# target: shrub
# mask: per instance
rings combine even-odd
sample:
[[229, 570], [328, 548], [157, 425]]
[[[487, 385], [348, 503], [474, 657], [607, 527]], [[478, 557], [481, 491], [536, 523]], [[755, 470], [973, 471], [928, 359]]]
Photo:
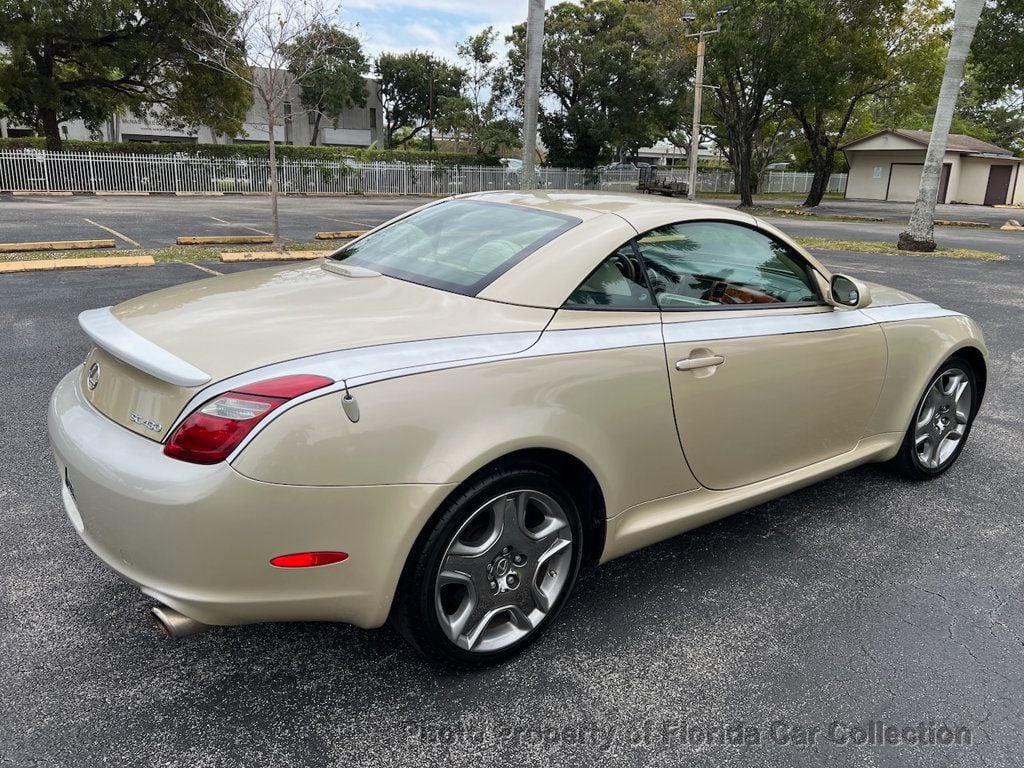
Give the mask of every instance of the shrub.
[[[289, 160], [340, 160], [349, 156], [361, 162], [381, 162], [430, 163], [440, 165], [495, 166], [499, 164], [497, 156], [414, 150], [390, 150], [343, 147], [276, 145], [277, 156]], [[116, 154], [150, 154], [159, 155], [181, 153], [202, 157], [225, 158], [265, 158], [267, 154], [266, 146], [261, 144], [192, 144], [188, 143], [110, 142], [67, 140], [64, 144], [64, 151]], [[19, 137], [0, 140], [0, 150], [44, 149], [45, 141], [42, 137]]]

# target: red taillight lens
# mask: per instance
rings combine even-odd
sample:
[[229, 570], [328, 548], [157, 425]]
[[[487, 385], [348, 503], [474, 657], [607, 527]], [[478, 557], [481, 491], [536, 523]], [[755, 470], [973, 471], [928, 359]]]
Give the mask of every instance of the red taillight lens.
[[258, 424], [274, 410], [292, 398], [334, 383], [330, 378], [308, 375], [296, 375], [257, 382], [223, 394], [207, 402], [183, 421], [165, 445], [164, 452], [167, 456], [197, 464], [213, 464], [224, 460]]
[[348, 553], [337, 551], [313, 551], [281, 555], [270, 560], [270, 564], [276, 567], [287, 568], [301, 568], [322, 566], [344, 561], [348, 558]]

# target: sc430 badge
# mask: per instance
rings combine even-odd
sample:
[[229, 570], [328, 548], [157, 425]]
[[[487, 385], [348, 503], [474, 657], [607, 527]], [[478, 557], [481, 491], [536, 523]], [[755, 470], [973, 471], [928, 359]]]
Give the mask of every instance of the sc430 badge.
[[162, 431], [162, 423], [149, 419], [147, 419], [134, 412], [130, 414], [130, 420], [134, 423], [143, 427], [144, 428], [158, 433]]

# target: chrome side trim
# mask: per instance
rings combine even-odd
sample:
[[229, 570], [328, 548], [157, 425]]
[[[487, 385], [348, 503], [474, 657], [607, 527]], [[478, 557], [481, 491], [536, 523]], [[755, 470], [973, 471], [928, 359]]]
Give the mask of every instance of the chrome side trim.
[[922, 303], [896, 305], [873, 308], [869, 307], [859, 311], [876, 322], [883, 323], [895, 322], [918, 319], [929, 319], [941, 317], [949, 317], [962, 316], [962, 313], [957, 312], [943, 308], [935, 304], [922, 302]]
[[784, 314], [755, 317], [738, 317], [695, 321], [665, 322], [665, 343], [678, 343], [746, 338], [837, 330], [874, 324], [874, 320], [866, 317], [857, 310], [835, 310], [791, 315]]
[[693, 321], [667, 322], [664, 329], [665, 343], [682, 343], [829, 331], [909, 320], [956, 316], [961, 314], [930, 303], [923, 302], [860, 310], [844, 309], [790, 315], [767, 315], [760, 317], [727, 318]]
[[283, 413], [307, 401], [370, 383], [424, 373], [516, 359], [526, 359], [603, 350], [648, 346], [677, 342], [693, 342], [834, 330], [929, 317], [955, 316], [959, 314], [934, 305], [923, 303], [871, 310], [872, 315], [856, 310], [838, 310], [806, 314], [719, 319], [548, 331], [501, 333], [397, 343], [346, 350], [301, 358], [260, 368], [224, 380], [197, 393], [184, 408], [168, 431], [169, 436], [185, 417], [204, 402], [223, 393], [258, 380], [297, 373], [324, 375], [335, 380], [335, 384], [293, 399], [274, 411], [273, 417], [260, 422], [228, 458], [229, 463], [269, 424]]
[[211, 379], [210, 375], [160, 347], [132, 330], [113, 315], [110, 306], [81, 312], [79, 316], [79, 323], [82, 329], [95, 344], [120, 360], [156, 378], [181, 387], [195, 387], [208, 383]]
[[276, 410], [282, 412], [310, 398], [343, 389], [345, 380], [351, 386], [355, 386], [355, 381], [370, 376], [377, 376], [373, 380], [388, 378], [391, 372], [420, 368], [439, 369], [482, 360], [503, 359], [530, 348], [541, 336], [541, 331], [527, 331], [402, 342], [350, 349], [304, 357], [266, 366], [225, 379], [195, 394], [186, 405], [168, 431], [170, 435], [180, 422], [199, 405], [218, 395], [244, 385], [265, 379], [301, 373], [326, 376], [338, 382], [335, 386], [320, 389], [291, 401]]

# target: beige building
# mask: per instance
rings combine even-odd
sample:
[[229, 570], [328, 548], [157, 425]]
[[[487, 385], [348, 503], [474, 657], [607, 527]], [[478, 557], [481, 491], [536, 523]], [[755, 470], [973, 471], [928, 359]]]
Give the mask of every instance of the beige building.
[[[930, 132], [899, 129], [880, 131], [842, 146], [849, 165], [849, 176], [845, 196], [849, 199], [914, 201], [917, 196], [923, 164], [930, 136]], [[1010, 150], [964, 135], [949, 134], [940, 180], [938, 202], [989, 205], [1024, 204], [1024, 176], [1020, 167], [1024, 160], [1013, 156]]]

